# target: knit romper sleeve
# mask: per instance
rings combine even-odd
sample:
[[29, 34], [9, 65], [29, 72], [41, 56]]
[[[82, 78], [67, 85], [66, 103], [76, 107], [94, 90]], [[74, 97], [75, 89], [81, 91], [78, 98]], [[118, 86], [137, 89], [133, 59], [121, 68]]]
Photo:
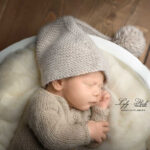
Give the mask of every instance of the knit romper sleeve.
[[107, 109], [100, 108], [99, 106], [93, 106], [91, 109], [91, 113], [92, 111], [91, 116], [91, 120], [96, 121], [107, 121], [108, 119], [109, 111], [108, 107]]
[[[105, 109], [102, 108], [98, 106], [93, 106], [91, 109], [91, 120], [96, 121], [107, 121], [108, 120], [109, 112], [109, 108]], [[105, 84], [104, 89], [105, 90], [107, 90], [110, 94], [111, 96], [111, 92], [107, 86]]]
[[[109, 111], [108, 107], [107, 109], [103, 109], [98, 106], [93, 106], [91, 109], [91, 118], [90, 119], [94, 121], [107, 121], [108, 119]], [[91, 140], [90, 144], [87, 145], [87, 148], [90, 150], [91, 149], [95, 149], [99, 147], [100, 145], [100, 144], [93, 140]]]
[[51, 101], [51, 103], [45, 98], [41, 100], [32, 100], [29, 107], [28, 108], [28, 121], [27, 121], [29, 126], [34, 133], [37, 138], [45, 148], [49, 150], [53, 149], [57, 150], [58, 149], [68, 149], [66, 150], [72, 149], [76, 147], [89, 144], [91, 140], [90, 137], [87, 125], [85, 124], [69, 124], [66, 119], [64, 113], [60, 112], [59, 113], [60, 106], [57, 101]]

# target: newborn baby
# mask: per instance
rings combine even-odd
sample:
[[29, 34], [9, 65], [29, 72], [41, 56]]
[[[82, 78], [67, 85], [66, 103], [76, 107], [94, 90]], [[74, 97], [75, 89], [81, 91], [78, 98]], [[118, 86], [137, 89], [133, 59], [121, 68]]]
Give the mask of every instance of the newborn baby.
[[107, 133], [109, 129], [108, 117], [109, 113], [110, 94], [104, 89], [104, 85], [109, 81], [109, 76], [108, 65], [100, 49], [99, 50], [90, 38], [85, 31], [98, 35], [100, 33], [87, 24], [71, 16], [64, 16], [51, 23], [44, 26], [39, 32], [37, 36], [36, 51], [36, 58], [37, 64], [40, 74], [41, 86], [34, 94], [30, 100], [29, 100], [19, 124], [18, 128], [11, 142], [8, 150], [25, 150], [29, 149], [44, 150], [79, 150], [99, 148], [102, 141], [104, 141], [107, 137]]
[[68, 78], [56, 81], [53, 81], [46, 86], [46, 90], [54, 94], [64, 97], [68, 103], [71, 108], [74, 108], [82, 111], [86, 111], [90, 109], [90, 107], [93, 107], [92, 110], [98, 108], [96, 109], [101, 109], [104, 114], [106, 110], [106, 115], [102, 114], [99, 114], [98, 118], [94, 118], [94, 114], [91, 115], [93, 115], [92, 119], [95, 119], [104, 120], [99, 122], [92, 121], [88, 121], [88, 126], [90, 137], [94, 140], [100, 143], [102, 142], [102, 140], [106, 139], [106, 134], [109, 130], [108, 126], [108, 122], [103, 121], [107, 119], [107, 109], [109, 105], [110, 99], [110, 95], [108, 91], [104, 90], [104, 74], [101, 72], [93, 72], [95, 73], [90, 73], [82, 75], [75, 77]]

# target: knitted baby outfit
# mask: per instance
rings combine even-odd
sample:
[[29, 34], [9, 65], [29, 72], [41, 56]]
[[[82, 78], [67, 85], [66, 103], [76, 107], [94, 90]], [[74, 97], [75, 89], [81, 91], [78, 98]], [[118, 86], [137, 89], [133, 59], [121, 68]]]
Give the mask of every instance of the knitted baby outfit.
[[38, 35], [37, 36], [37, 44], [36, 50], [37, 62], [39, 66], [41, 77], [42, 86], [45, 87], [45, 85], [54, 80], [62, 79], [64, 78], [76, 76], [87, 73], [99, 71], [103, 71], [105, 75], [106, 80], [108, 80], [109, 76], [108, 69], [108, 64], [103, 55], [102, 52], [95, 44], [90, 38], [87, 33], [93, 34], [96, 35], [101, 36], [101, 33], [100, 33], [89, 25], [71, 16], [65, 16], [60, 18], [59, 18], [53, 22], [47, 24], [43, 27], [41, 29]]
[[[7, 150], [87, 150], [87, 146], [89, 150], [97, 150], [93, 147], [91, 147], [92, 141], [91, 137], [90, 137], [87, 125], [88, 120], [98, 121], [107, 120], [109, 113], [109, 109], [104, 110], [97, 106], [94, 106], [90, 109], [86, 111], [81, 111], [73, 108], [71, 109], [68, 104], [66, 100], [62, 97], [51, 93], [40, 87], [35, 93], [28, 103], [25, 110], [16, 132]], [[96, 144], [97, 148], [101, 145], [97, 145]]]

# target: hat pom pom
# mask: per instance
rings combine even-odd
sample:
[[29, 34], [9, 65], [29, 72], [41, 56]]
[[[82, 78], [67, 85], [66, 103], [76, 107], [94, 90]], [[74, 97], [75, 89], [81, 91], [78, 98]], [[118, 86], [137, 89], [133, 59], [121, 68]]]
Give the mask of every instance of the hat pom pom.
[[138, 57], [142, 54], [145, 49], [146, 43], [144, 36], [142, 31], [141, 31], [137, 28], [135, 26], [127, 25], [129, 26], [125, 26], [121, 28], [121, 29], [117, 31], [112, 40], [115, 43], [125, 48], [135, 56]]

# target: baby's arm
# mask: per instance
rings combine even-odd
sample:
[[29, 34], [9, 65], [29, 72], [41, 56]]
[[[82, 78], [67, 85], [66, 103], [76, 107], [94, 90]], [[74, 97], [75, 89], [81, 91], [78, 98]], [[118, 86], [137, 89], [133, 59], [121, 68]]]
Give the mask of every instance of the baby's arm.
[[109, 112], [109, 108], [111, 97], [110, 93], [106, 90], [103, 90], [102, 92], [102, 96], [98, 104], [96, 105], [91, 108], [91, 120], [98, 121], [107, 121], [108, 119]]
[[[102, 98], [99, 104], [92, 107], [91, 110], [91, 120], [98, 122], [101, 121], [107, 121], [108, 119], [109, 114], [109, 110], [108, 106], [109, 108], [110, 99], [110, 95], [106, 90], [104, 91], [103, 92]], [[91, 143], [86, 147], [91, 148], [95, 148], [99, 146], [99, 145], [100, 144], [95, 141], [91, 141]]]
[[92, 111], [91, 116], [91, 120], [96, 121], [107, 121], [108, 119], [109, 114], [109, 110], [110, 109], [106, 108], [105, 109], [98, 106], [93, 106], [91, 109], [91, 113]]
[[32, 101], [29, 108], [29, 117], [28, 122], [29, 126], [33, 131], [35, 134], [37, 138], [45, 148], [49, 150], [54, 149], [70, 149], [83, 145], [89, 144], [91, 140], [90, 137], [87, 125], [85, 124], [71, 124], [67, 123], [65, 116], [61, 113], [60, 115], [58, 108], [59, 107], [56, 103], [52, 104], [46, 101], [46, 103], [44, 98], [44, 100], [38, 101]]

